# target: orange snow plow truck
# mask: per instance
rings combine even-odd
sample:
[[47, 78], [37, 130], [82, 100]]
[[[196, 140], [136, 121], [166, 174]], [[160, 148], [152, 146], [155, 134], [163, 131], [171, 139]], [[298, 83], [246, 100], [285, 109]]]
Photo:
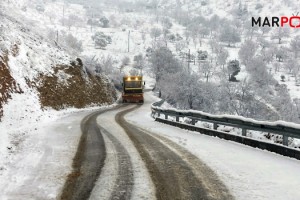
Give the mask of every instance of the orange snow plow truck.
[[123, 78], [123, 82], [122, 87], [123, 85], [122, 102], [124, 103], [131, 102], [142, 103], [144, 102], [143, 91], [143, 90], [145, 83], [142, 79], [144, 77], [140, 76], [124, 76]]

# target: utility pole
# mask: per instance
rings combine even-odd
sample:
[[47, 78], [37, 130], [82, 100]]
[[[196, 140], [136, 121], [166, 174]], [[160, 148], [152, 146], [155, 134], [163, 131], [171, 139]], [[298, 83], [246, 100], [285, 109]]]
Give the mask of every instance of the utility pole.
[[92, 15], [91, 26], [91, 32], [93, 32], [93, 28], [94, 18], [94, 13], [92, 11]]
[[190, 73], [190, 50], [189, 48], [188, 57], [188, 73]]
[[57, 31], [57, 35], [56, 40], [57, 45], [58, 45], [59, 33], [58, 29]]
[[64, 27], [64, 22], [65, 8], [65, 0], [63, 3], [63, 25]]
[[129, 47], [130, 41], [130, 31], [129, 29], [128, 36], [128, 51], [129, 53], [129, 49], [130, 45]]

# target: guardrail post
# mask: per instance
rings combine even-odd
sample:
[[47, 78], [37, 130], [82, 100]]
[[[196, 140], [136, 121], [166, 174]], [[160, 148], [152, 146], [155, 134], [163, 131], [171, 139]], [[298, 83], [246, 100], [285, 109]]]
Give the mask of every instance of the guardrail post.
[[158, 117], [160, 117], [160, 111], [158, 111]]
[[283, 135], [283, 144], [284, 146], [288, 146], [288, 136]]
[[213, 129], [216, 130], [217, 130], [218, 124], [217, 123], [213, 123]]
[[165, 115], [165, 119], [168, 119], [168, 115], [166, 113]]
[[179, 122], [179, 116], [176, 116], [176, 122]]
[[247, 132], [247, 129], [243, 128], [242, 129], [242, 136], [246, 136]]
[[192, 123], [191, 121], [192, 125], [194, 125], [196, 124], [196, 120], [194, 119], [192, 119]]

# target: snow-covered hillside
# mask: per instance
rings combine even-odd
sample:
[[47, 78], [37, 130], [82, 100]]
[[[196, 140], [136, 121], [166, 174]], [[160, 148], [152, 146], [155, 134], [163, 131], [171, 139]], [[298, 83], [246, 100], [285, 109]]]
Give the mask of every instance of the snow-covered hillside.
[[[167, 1], [138, 0], [118, 1], [71, 0], [67, 1], [11, 0], [1, 4], [1, 27], [0, 31], [1, 65], [0, 75], [5, 77], [0, 91], [1, 97], [0, 115], [3, 115], [1, 126], [18, 122], [21, 124], [27, 120], [34, 122], [43, 116], [48, 107], [59, 109], [66, 107], [83, 107], [90, 104], [112, 102], [115, 94], [111, 95], [110, 79], [118, 88], [123, 74], [143, 73], [147, 84], [156, 87], [172, 106], [185, 109], [196, 109], [215, 114], [230, 114], [266, 120], [282, 120], [298, 122], [298, 114], [300, 113], [299, 62], [297, 55], [298, 29], [292, 29], [279, 40], [277, 28], [251, 28], [250, 21], [252, 16], [276, 16], [296, 14], [295, 8], [297, 1], [247, 1], [231, 0], [223, 1], [209, 0], [197, 1], [193, 0]], [[168, 48], [172, 54], [169, 61], [173, 63], [170, 68], [156, 71], [154, 61], [163, 60], [162, 56], [169, 55], [163, 48]], [[236, 69], [231, 69], [228, 63], [238, 59], [240, 66]], [[104, 86], [104, 92], [98, 92], [102, 87], [93, 87], [99, 83]], [[108, 78], [93, 76], [100, 73], [107, 74]], [[1, 146], [2, 150], [6, 150], [8, 138]], [[157, 75], [158, 71], [163, 78], [158, 81]], [[82, 101], [82, 96], [89, 96]], [[153, 55], [159, 55], [156, 60]], [[21, 101], [23, 106], [19, 109]]]
[[[76, 57], [72, 52], [67, 50], [66, 47], [53, 44], [45, 37], [45, 28], [33, 25], [37, 25], [34, 21], [39, 19], [39, 16], [29, 10], [25, 16], [22, 10], [24, 1], [11, 1], [1, 4], [0, 14], [1, 18], [0, 25], [0, 79], [1, 83], [0, 92], [0, 170], [4, 169], [3, 165], [12, 154], [21, 148], [23, 141], [32, 136], [30, 133], [37, 128], [38, 124], [47, 121], [55, 119], [66, 111], [59, 112], [58, 110], [69, 108], [83, 108], [89, 106], [112, 104], [116, 98], [115, 90], [106, 76], [99, 74], [92, 74], [87, 71], [80, 58]], [[44, 22], [40, 19], [39, 23]]]
[[[176, 101], [176, 91], [186, 90], [181, 83], [190, 78], [181, 78], [176, 84], [178, 89], [166, 91], [173, 94], [172, 105], [184, 108], [192, 108], [218, 114], [234, 114], [265, 120], [278, 120], [297, 121], [300, 110], [299, 68], [298, 57], [293, 56], [298, 53], [298, 29], [284, 30], [284, 35], [278, 27], [266, 28], [251, 27], [251, 17], [289, 16], [296, 15], [295, 8], [296, 2], [284, 1], [241, 1], [237, 0], [217, 1], [210, 0], [198, 1], [193, 0], [179, 1], [124, 1], [86, 1], [70, 0], [66, 2], [60, 1], [28, 1], [24, 0], [15, 3], [22, 11], [17, 14], [30, 19], [39, 19], [30, 22], [42, 32], [50, 43], [56, 44], [75, 55], [80, 55], [91, 64], [87, 66], [91, 72], [101, 71], [107, 74], [114, 82], [117, 88], [123, 73], [144, 73], [147, 82], [153, 82], [152, 78], [156, 76], [150, 58], [153, 51], [167, 47], [185, 71], [191, 70], [195, 78], [186, 81], [197, 82], [193, 93], [199, 93], [198, 88], [202, 94], [193, 95], [190, 103]], [[237, 60], [239, 64], [237, 68], [228, 67], [230, 62]], [[246, 98], [239, 96], [245, 88], [247, 92]], [[44, 12], [36, 9], [42, 5]], [[170, 73], [164, 76], [174, 79]], [[171, 95], [162, 92], [164, 98]], [[165, 85], [164, 83], [157, 83], [158, 89], [160, 84]], [[205, 101], [216, 102], [207, 104]], [[247, 64], [247, 58], [252, 60]]]

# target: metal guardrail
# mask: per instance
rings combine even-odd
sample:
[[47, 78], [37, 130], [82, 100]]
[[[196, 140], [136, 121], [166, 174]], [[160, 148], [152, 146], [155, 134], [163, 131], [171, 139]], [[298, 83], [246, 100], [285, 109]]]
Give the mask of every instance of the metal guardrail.
[[191, 124], [195, 125], [197, 121], [203, 121], [213, 123], [213, 129], [217, 130], [218, 125], [223, 125], [240, 128], [242, 129], [242, 136], [247, 137], [247, 131], [250, 130], [265, 132], [279, 134], [277, 135], [282, 135], [283, 139], [283, 145], [288, 146], [288, 137], [300, 139], [300, 124], [290, 123], [279, 121], [275, 122], [259, 121], [248, 118], [226, 115], [214, 115], [202, 112], [201, 111], [187, 110], [165, 109], [160, 107], [164, 102], [163, 100], [158, 102], [153, 103], [151, 107], [152, 111], [152, 115], [155, 119], [155, 113], [159, 118], [162, 113], [165, 117], [165, 119], [168, 119], [168, 116], [176, 117], [176, 122], [179, 122], [180, 117], [183, 117], [191, 119]]

